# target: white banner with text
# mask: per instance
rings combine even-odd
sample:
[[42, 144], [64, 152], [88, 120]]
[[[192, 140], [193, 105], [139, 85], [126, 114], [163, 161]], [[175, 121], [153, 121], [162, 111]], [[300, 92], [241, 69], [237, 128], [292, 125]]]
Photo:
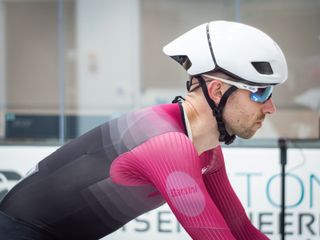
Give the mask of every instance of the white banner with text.
[[[279, 240], [280, 224], [280, 184], [281, 180], [280, 169], [280, 154], [278, 149], [268, 148], [224, 148], [224, 153], [229, 179], [243, 204], [252, 223], [263, 232], [272, 240]], [[286, 179], [286, 214], [285, 218], [286, 230], [286, 240], [320, 240], [320, 149], [289, 149]], [[133, 239], [144, 240], [150, 239], [157, 240], [184, 240], [191, 239], [179, 224], [167, 205], [161, 207], [135, 219], [114, 233], [102, 239], [105, 240], [129, 240]], [[35, 164], [53, 151], [58, 147], [21, 146], [0, 146], [0, 201], [8, 190], [16, 184]]]

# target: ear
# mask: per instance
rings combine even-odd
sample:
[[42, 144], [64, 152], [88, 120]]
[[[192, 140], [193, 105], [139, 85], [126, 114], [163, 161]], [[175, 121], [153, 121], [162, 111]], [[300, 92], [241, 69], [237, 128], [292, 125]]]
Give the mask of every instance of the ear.
[[208, 93], [211, 99], [218, 105], [220, 101], [223, 94], [223, 88], [224, 84], [219, 81], [212, 81], [207, 84], [208, 92]]

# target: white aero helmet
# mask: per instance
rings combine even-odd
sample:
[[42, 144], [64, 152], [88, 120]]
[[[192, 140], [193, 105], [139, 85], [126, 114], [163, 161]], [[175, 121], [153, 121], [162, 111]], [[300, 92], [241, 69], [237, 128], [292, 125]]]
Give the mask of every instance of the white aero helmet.
[[282, 51], [276, 42], [263, 32], [253, 27], [241, 23], [225, 21], [211, 21], [213, 22], [203, 24], [190, 30], [168, 44], [163, 49], [164, 53], [177, 61], [182, 65], [186, 59], [190, 61], [189, 66], [185, 67], [189, 75], [193, 76], [212, 71], [221, 71], [229, 75], [239, 81], [249, 85], [258, 86], [263, 86], [280, 84], [286, 81], [288, 73], [286, 60]]

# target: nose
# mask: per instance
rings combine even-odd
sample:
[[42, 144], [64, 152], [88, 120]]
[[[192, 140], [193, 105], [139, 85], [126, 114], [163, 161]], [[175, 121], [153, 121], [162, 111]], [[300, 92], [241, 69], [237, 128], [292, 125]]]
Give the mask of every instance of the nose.
[[276, 108], [271, 98], [263, 104], [262, 112], [265, 114], [271, 114], [275, 112], [276, 110]]

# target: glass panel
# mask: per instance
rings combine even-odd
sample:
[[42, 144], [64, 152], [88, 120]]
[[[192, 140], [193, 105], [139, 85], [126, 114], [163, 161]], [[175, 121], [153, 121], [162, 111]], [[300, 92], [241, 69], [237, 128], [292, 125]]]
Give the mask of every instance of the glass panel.
[[266, 139], [276, 139], [280, 137], [307, 139], [319, 138], [320, 85], [319, 83], [320, 53], [319, 40], [320, 0], [304, 1], [295, 0], [280, 1], [254, 1], [250, 0], [238, 1], [158, 1], [141, 1], [142, 31], [142, 80], [146, 99], [152, 99], [154, 103], [168, 102], [173, 93], [172, 89], [178, 88], [176, 92], [185, 93], [182, 89], [187, 76], [182, 68], [177, 69], [177, 65], [173, 61], [169, 62], [160, 50], [166, 43], [182, 33], [203, 22], [218, 19], [233, 20], [238, 19], [242, 22], [255, 26], [268, 33], [280, 44], [286, 55], [289, 67], [289, 78], [286, 84], [275, 88], [273, 98], [278, 108], [277, 113], [268, 117], [263, 128], [259, 131], [253, 140]]
[[5, 120], [4, 114], [5, 116], [6, 100], [6, 81], [5, 76], [6, 78], [5, 70], [6, 68], [5, 63], [6, 65], [5, 56], [5, 30], [4, 32], [5, 26], [5, 13], [4, 2], [0, 0], [0, 141], [1, 143], [5, 136]]
[[73, 88], [67, 89], [67, 95], [72, 90], [76, 96], [69, 111], [76, 117], [75, 135], [78, 135], [95, 126], [123, 112], [129, 111], [139, 105], [140, 73], [139, 69], [140, 65], [140, 51], [139, 0], [124, 0], [120, 1], [104, 0], [77, 0], [75, 8], [76, 29], [75, 42], [77, 47], [76, 51], [76, 66], [75, 70], [76, 80], [76, 84]]
[[0, 30], [3, 35], [3, 46], [5, 50], [1, 55], [5, 66], [2, 77], [2, 84], [5, 90], [3, 97], [3, 103], [2, 107], [3, 121], [5, 128], [4, 134], [7, 140], [21, 141], [25, 142], [37, 140], [42, 141], [48, 139], [55, 140], [58, 136], [58, 132], [59, 126], [56, 120], [58, 105], [58, 83], [57, 47], [56, 1], [1, 1], [2, 12], [1, 17], [3, 23]]
[[[259, 131], [254, 140], [267, 139], [275, 139], [279, 137], [302, 138], [319, 138], [320, 87], [319, 82], [320, 51], [319, 44], [320, 0], [301, 1], [297, 0], [273, 1], [234, 0], [220, 1], [201, 0], [197, 1], [185, 0], [124, 0], [120, 1], [108, 0], [68, 0], [64, 1], [46, 0], [11, 1], [3, 0], [0, 3], [0, 139], [5, 143], [17, 142], [58, 143], [59, 135], [59, 115], [62, 110], [64, 114], [64, 135], [66, 139], [73, 138], [101, 123], [124, 112], [149, 105], [170, 102], [174, 95], [185, 95], [185, 82], [188, 78], [184, 70], [162, 53], [162, 47], [167, 43], [191, 28], [208, 21], [221, 19], [228, 20], [239, 20], [257, 27], [270, 34], [282, 47], [288, 59], [289, 71], [289, 79], [284, 85], [276, 88], [272, 98], [278, 107], [278, 112], [269, 117], [264, 127]], [[58, 3], [63, 3], [63, 18], [59, 18]]]
[[241, 6], [240, 18], [242, 22], [253, 25], [262, 29], [276, 40], [284, 51], [288, 62], [289, 74], [288, 80], [284, 85], [275, 88], [273, 96], [274, 101], [278, 107], [278, 112], [269, 117], [265, 127], [258, 132], [256, 138], [276, 138], [280, 137], [297, 138], [319, 138], [320, 87], [320, 33], [319, 29], [320, 17], [320, 0], [300, 1], [301, 0], [270, 1], [262, 1], [242, 0]]
[[169, 102], [178, 94], [185, 94], [185, 83], [188, 78], [185, 71], [163, 53], [162, 48], [168, 43], [180, 35], [194, 27], [206, 22], [220, 19], [235, 20], [235, 0], [215, 1], [203, 0], [199, 1], [183, 0], [164, 0], [160, 1], [154, 0], [140, 0], [141, 10], [141, 78], [143, 90], [144, 103], [149, 105], [158, 103]]

